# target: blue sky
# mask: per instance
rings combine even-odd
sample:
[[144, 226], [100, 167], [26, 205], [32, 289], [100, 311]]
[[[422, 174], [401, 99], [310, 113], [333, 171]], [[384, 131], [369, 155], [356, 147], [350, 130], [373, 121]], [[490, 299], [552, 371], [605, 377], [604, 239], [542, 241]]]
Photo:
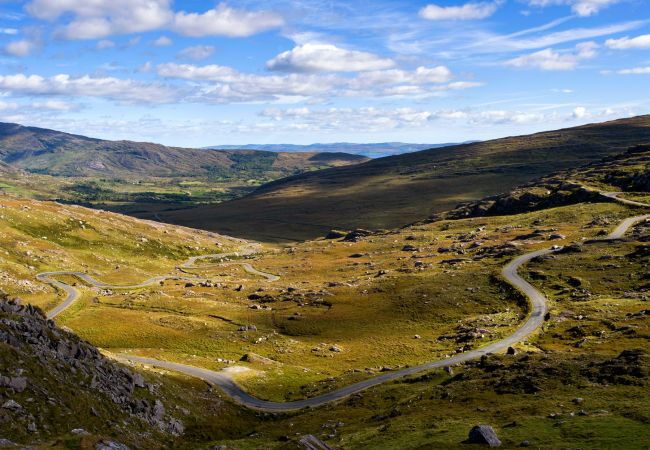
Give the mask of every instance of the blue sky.
[[434, 143], [493, 138], [650, 113], [650, 2], [643, 0], [502, 0], [473, 2], [376, 0], [369, 2], [326, 0], [284, 0], [215, 2], [192, 0], [0, 0], [0, 121], [45, 127], [103, 138], [143, 140], [188, 147], [223, 144], [404, 141]]

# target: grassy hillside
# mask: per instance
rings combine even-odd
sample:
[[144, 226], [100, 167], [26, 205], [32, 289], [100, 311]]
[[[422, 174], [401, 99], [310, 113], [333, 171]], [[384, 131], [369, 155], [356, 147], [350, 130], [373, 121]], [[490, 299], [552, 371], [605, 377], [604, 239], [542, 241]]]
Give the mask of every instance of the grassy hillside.
[[169, 147], [157, 144], [127, 141], [107, 141], [50, 130], [0, 122], [0, 159], [4, 162], [27, 171], [59, 176], [140, 178], [145, 177], [211, 177], [252, 178], [269, 173], [272, 178], [324, 166], [328, 167], [366, 161], [365, 157], [340, 153], [323, 156], [316, 153], [287, 154], [250, 150], [212, 150]]
[[509, 192], [462, 204], [453, 210], [433, 216], [430, 220], [438, 220], [442, 218], [456, 218], [505, 215], [598, 200], [600, 196], [596, 190], [632, 192], [650, 192], [650, 145], [636, 145], [624, 152], [580, 167], [554, 173], [518, 187]]
[[536, 134], [430, 150], [373, 160], [363, 164], [298, 175], [264, 185], [251, 195], [236, 201], [161, 214], [162, 219], [175, 223], [215, 230], [229, 234], [266, 240], [308, 239], [326, 234], [332, 228], [352, 229], [358, 227], [376, 229], [396, 227], [454, 207], [461, 202], [474, 200], [509, 190], [516, 186], [552, 172], [592, 162], [617, 153], [633, 145], [650, 141], [650, 115]]
[[5, 123], [0, 123], [0, 190], [6, 192], [43, 200], [57, 200], [153, 218], [158, 211], [220, 202], [239, 198], [265, 183], [284, 177], [306, 172], [368, 161], [365, 157], [343, 153], [278, 153], [250, 150], [216, 150], [175, 148], [156, 144], [125, 141], [107, 141], [50, 130]]
[[[74, 279], [84, 295], [56, 320], [108, 354], [122, 352], [166, 359], [228, 372], [256, 396], [280, 400], [309, 396], [388, 371], [484, 345], [510, 332], [525, 316], [525, 305], [499, 278], [499, 269], [514, 255], [535, 249], [591, 239], [633, 213], [629, 208], [611, 202], [567, 206], [511, 216], [474, 218], [421, 224], [352, 241], [318, 240], [258, 255], [249, 261], [258, 268], [282, 276], [273, 284], [233, 266], [208, 267], [192, 271], [213, 281], [211, 285], [189, 285], [181, 281], [140, 289], [102, 291]], [[580, 251], [534, 262], [526, 276], [551, 298], [551, 317], [543, 331], [518, 347], [518, 356], [495, 356], [481, 362], [454, 367], [451, 373], [435, 371], [369, 390], [337, 405], [286, 415], [261, 415], [241, 410], [201, 382], [150, 368], [145, 371], [163, 401], [180, 405], [167, 410], [186, 426], [182, 437], [166, 436], [168, 448], [226, 447], [294, 449], [299, 436], [310, 433], [340, 448], [462, 448], [469, 429], [478, 423], [491, 423], [509, 448], [525, 440], [543, 448], [619, 446], [644, 449], [649, 411], [641, 399], [648, 383], [648, 370], [647, 345], [647, 255], [642, 252], [650, 230], [642, 224], [625, 243], [584, 245]], [[78, 269], [104, 281], [127, 284], [158, 274], [177, 274], [175, 267], [189, 255], [215, 252], [216, 243], [232, 249], [233, 241], [201, 232], [151, 224], [109, 213], [7, 197], [0, 198], [2, 268], [0, 288], [47, 309], [62, 299], [51, 288], [33, 279], [38, 270]], [[87, 413], [76, 421], [46, 407], [38, 412], [38, 433], [26, 432], [29, 421], [0, 423], [5, 436], [21, 443], [58, 442], [53, 448], [91, 443], [102, 437], [138, 443], [141, 423], [127, 415], [118, 435]], [[33, 409], [48, 404], [39, 388], [49, 390], [55, 383], [35, 359], [17, 355], [0, 344], [0, 356], [12, 366], [19, 356], [28, 377], [38, 379], [31, 390], [18, 395], [2, 394], [26, 404], [28, 396], [37, 398]], [[98, 401], [103, 415], [124, 416], [104, 401], [95, 400], [84, 387], [84, 404], [72, 404], [68, 385], [56, 398], [63, 410], [81, 411]], [[92, 435], [70, 435], [77, 422]], [[602, 271], [605, 256], [609, 269], [605, 280]], [[260, 355], [240, 362], [243, 354]]]
[[[59, 448], [92, 448], [98, 439], [112, 439], [152, 449], [151, 439], [168, 448], [296, 448], [299, 437], [310, 433], [339, 448], [467, 448], [463, 441], [471, 427], [481, 422], [493, 425], [508, 448], [527, 440], [534, 448], [647, 448], [649, 408], [643, 400], [650, 378], [647, 313], [649, 224], [635, 225], [624, 242], [584, 244], [611, 229], [622, 219], [641, 212], [616, 203], [581, 203], [514, 214], [429, 222], [355, 239], [322, 239], [267, 251], [247, 259], [256, 268], [282, 277], [273, 283], [231, 264], [190, 270], [210, 283], [166, 282], [150, 287], [124, 290], [95, 288], [65, 275], [60, 279], [77, 285], [83, 296], [55, 320], [110, 355], [125, 352], [225, 371], [256, 396], [279, 400], [303, 398], [386, 372], [485, 345], [511, 332], [526, 317], [526, 303], [502, 281], [499, 270], [515, 255], [558, 243], [577, 250], [535, 260], [520, 272], [550, 298], [550, 317], [541, 331], [519, 345], [515, 356], [496, 356], [443, 371], [433, 371], [365, 391], [337, 405], [285, 415], [258, 414], [241, 409], [202, 382], [148, 367], [141, 367], [156, 396], [168, 406], [164, 421], [179, 420], [185, 425], [183, 434], [143, 434], [146, 424], [84, 385], [75, 404], [72, 385], [84, 380], [70, 374], [55, 395], [54, 386], [69, 372], [65, 364], [51, 369], [39, 359], [0, 344], [3, 367], [16, 367], [24, 372], [3, 370], [2, 376], [27, 376], [30, 388], [18, 394], [0, 386], [2, 402], [12, 399], [26, 406], [18, 421], [14, 411], [0, 411], [0, 434], [17, 442]], [[110, 213], [4, 195], [0, 199], [0, 289], [47, 310], [62, 301], [62, 295], [34, 278], [43, 270], [80, 270], [108, 283], [134, 283], [155, 275], [181, 274], [177, 266], [191, 255], [233, 250], [240, 244], [217, 234], [152, 223]], [[623, 187], [647, 172], [642, 164], [645, 152], [632, 152], [610, 161], [611, 179]], [[154, 402], [148, 391], [137, 388], [132, 395]], [[3, 323], [15, 329], [13, 316], [2, 315]], [[91, 433], [83, 436], [70, 433], [78, 425]], [[642, 188], [636, 188], [633, 198], [646, 197]], [[112, 417], [121, 427], [105, 425]], [[34, 421], [36, 433], [27, 428]]]

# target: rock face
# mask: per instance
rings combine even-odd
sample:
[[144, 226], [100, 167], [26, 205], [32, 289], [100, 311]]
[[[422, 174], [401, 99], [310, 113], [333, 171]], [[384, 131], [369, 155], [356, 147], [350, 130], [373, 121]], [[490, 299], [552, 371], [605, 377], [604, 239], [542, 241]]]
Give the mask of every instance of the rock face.
[[469, 435], [468, 442], [474, 444], [479, 444], [486, 445], [490, 447], [497, 447], [501, 445], [501, 441], [497, 437], [496, 433], [492, 427], [487, 425], [477, 425], [470, 430]]
[[[30, 305], [23, 306], [19, 300], [8, 300], [5, 294], [0, 293], [0, 406], [0, 436], [19, 436], [26, 430], [33, 433], [46, 427], [49, 419], [47, 410], [51, 407], [51, 415], [60, 414], [60, 408], [74, 408], [69, 405], [76, 402], [77, 394], [87, 400], [92, 399], [90, 415], [98, 417], [110, 410], [134, 419], [144, 427], [153, 428], [169, 434], [182, 434], [183, 426], [175, 419], [165, 414], [161, 400], [149, 400], [156, 389], [148, 384], [143, 376], [105, 358], [96, 348], [70, 332], [58, 328], [54, 322], [46, 319], [40, 310]], [[33, 398], [25, 403], [20, 398]], [[64, 397], [63, 392], [71, 393]]]

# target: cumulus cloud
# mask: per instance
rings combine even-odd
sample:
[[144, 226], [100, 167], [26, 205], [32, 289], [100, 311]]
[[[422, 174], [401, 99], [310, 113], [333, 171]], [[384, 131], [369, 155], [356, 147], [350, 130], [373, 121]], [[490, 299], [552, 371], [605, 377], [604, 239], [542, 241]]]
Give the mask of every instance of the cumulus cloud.
[[420, 66], [414, 71], [407, 71], [398, 69], [364, 72], [357, 77], [358, 82], [368, 85], [385, 84], [417, 84], [440, 83], [449, 82], [452, 78], [452, 73], [450, 69], [445, 66], [438, 66], [430, 68]]
[[171, 45], [173, 43], [171, 39], [166, 36], [160, 36], [160, 37], [153, 41], [153, 45], [160, 47], [167, 46]]
[[577, 119], [580, 119], [585, 117], [588, 115], [588, 111], [585, 107], [579, 106], [580, 107], [576, 107], [573, 111], [573, 117]]
[[609, 108], [591, 111], [579, 106], [572, 110], [556, 109], [545, 111], [529, 111], [497, 109], [479, 110], [471, 108], [430, 110], [411, 108], [377, 108], [373, 107], [355, 108], [289, 108], [285, 109], [268, 108], [258, 114], [270, 122], [264, 124], [265, 129], [297, 129], [305, 131], [325, 131], [342, 130], [372, 132], [391, 129], [431, 127], [431, 122], [453, 123], [457, 125], [475, 127], [485, 127], [509, 125], [528, 125], [554, 123], [564, 123], [568, 121], [582, 121], [586, 119], [605, 118], [627, 115], [631, 115], [632, 111]]
[[293, 97], [300, 100], [313, 96], [324, 95], [339, 86], [343, 79], [329, 75], [302, 74], [274, 75], [268, 76], [242, 73], [232, 68], [216, 65], [197, 66], [189, 64], [182, 64], [168, 63], [157, 66], [157, 74], [163, 77], [205, 82], [195, 95], [197, 101], [207, 101], [217, 103], [263, 101], [276, 101]]
[[504, 63], [505, 65], [520, 68], [535, 68], [547, 71], [558, 71], [575, 70], [580, 61], [596, 57], [598, 45], [593, 42], [586, 42], [576, 45], [575, 50], [571, 52], [560, 52], [550, 48], [530, 54], [517, 57], [509, 60]]
[[49, 100], [42, 102], [36, 102], [32, 104], [33, 108], [41, 110], [46, 110], [66, 112], [73, 111], [79, 109], [79, 105], [63, 101], [55, 100]]
[[646, 67], [640, 67], [628, 69], [624, 69], [617, 72], [618, 74], [627, 75], [639, 75], [650, 74], [650, 66]]
[[449, 6], [445, 7], [434, 4], [430, 4], [426, 6], [419, 11], [419, 16], [425, 19], [434, 21], [449, 20], [472, 20], [483, 19], [488, 17], [495, 13], [499, 6], [499, 2], [484, 2], [482, 3], [469, 3], [459, 6]]
[[585, 17], [594, 15], [607, 7], [620, 1], [621, 0], [529, 0], [529, 4], [532, 6], [543, 7], [554, 5], [570, 5], [573, 12], [580, 16]]
[[270, 70], [290, 72], [352, 72], [387, 69], [394, 66], [395, 62], [387, 58], [383, 58], [371, 53], [343, 49], [330, 44], [319, 44], [307, 43], [296, 47], [291, 50], [283, 52], [267, 62], [267, 66]]
[[195, 13], [180, 12], [175, 15], [172, 26], [173, 30], [180, 34], [193, 37], [212, 36], [245, 37], [261, 32], [280, 27], [285, 24], [283, 18], [276, 13], [265, 11], [246, 11], [233, 9], [222, 3], [215, 8], [201, 14]]
[[285, 23], [280, 15], [270, 12], [262, 11], [256, 12], [233, 9], [224, 4], [203, 13], [189, 13], [182, 11], [176, 12], [172, 10], [172, 0], [101, 0], [83, 1], [61, 0], [33, 0], [25, 7], [29, 14], [40, 19], [52, 21], [62, 18], [72, 17], [59, 31], [59, 36], [70, 40], [99, 39], [116, 34], [123, 34], [152, 31], [158, 29], [170, 29], [182, 35], [195, 37], [220, 35], [220, 36], [243, 37], [281, 26]]
[[275, 100], [295, 98], [302, 100], [323, 95], [349, 97], [439, 96], [448, 91], [466, 89], [481, 86], [483, 83], [463, 81], [451, 81], [452, 72], [444, 66], [430, 67], [420, 67], [413, 71], [391, 70], [364, 72], [353, 78], [345, 77], [332, 74], [296, 73], [281, 75], [262, 75], [242, 73], [230, 67], [215, 65], [200, 66], [189, 64], [166, 63], [156, 66], [158, 76], [203, 82], [202, 95], [219, 102]]
[[612, 4], [616, 3], [620, 0], [579, 0], [572, 3], [572, 10], [576, 13], [581, 16], [590, 16], [596, 14], [601, 10]]
[[35, 42], [28, 40], [20, 40], [8, 43], [4, 48], [5, 52], [6, 53], [12, 56], [21, 57], [25, 57], [31, 55], [38, 46]]
[[100, 50], [105, 49], [111, 48], [115, 47], [115, 43], [113, 41], [104, 39], [105, 40], [101, 40], [97, 43], [96, 48]]
[[202, 60], [208, 58], [215, 52], [215, 48], [213, 46], [205, 45], [199, 45], [195, 46], [188, 47], [182, 50], [177, 54], [177, 58], [182, 59]]
[[650, 48], [650, 33], [645, 35], [641, 35], [633, 38], [625, 37], [617, 39], [610, 39], [605, 42], [605, 44], [608, 48], [615, 49], [646, 49]]
[[32, 16], [45, 20], [53, 21], [63, 16], [71, 15], [72, 19], [60, 31], [61, 36], [68, 39], [99, 39], [115, 34], [142, 32], [154, 30], [162, 27], [171, 22], [173, 14], [170, 8], [172, 0], [104, 0], [82, 1], [42, 0], [33, 0], [25, 7]]
[[177, 92], [172, 88], [159, 84], [150, 84], [131, 80], [127, 80], [110, 77], [91, 77], [87, 75], [76, 77], [65, 74], [56, 75], [51, 77], [44, 77], [37, 75], [16, 74], [0, 76], [0, 88], [11, 93], [33, 95], [55, 95], [79, 97], [97, 97], [122, 102], [157, 103], [171, 102], [177, 99]]
[[19, 105], [15, 103], [1, 101], [0, 99], [0, 111], [5, 111], [18, 109]]

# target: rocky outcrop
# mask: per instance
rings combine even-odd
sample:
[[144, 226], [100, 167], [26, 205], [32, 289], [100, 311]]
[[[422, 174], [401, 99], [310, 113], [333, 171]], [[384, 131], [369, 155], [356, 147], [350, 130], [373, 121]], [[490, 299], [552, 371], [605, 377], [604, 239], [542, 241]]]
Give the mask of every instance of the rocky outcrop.
[[[157, 388], [147, 382], [143, 376], [104, 357], [97, 348], [79, 338], [75, 335], [58, 327], [38, 309], [30, 305], [22, 305], [19, 300], [10, 300], [0, 293], [0, 406], [0, 435], [18, 436], [26, 430], [32, 434], [40, 433], [41, 427], [47, 427], [49, 414], [58, 414], [71, 403], [75, 402], [75, 393], [87, 400], [91, 398], [95, 400], [90, 407], [90, 414], [99, 417], [111, 411], [118, 411], [125, 416], [140, 421], [145, 428], [153, 427], [163, 433], [175, 435], [183, 434], [183, 424], [167, 414], [162, 401], [156, 398]], [[64, 392], [70, 392], [70, 396], [64, 397]], [[113, 419], [115, 414], [108, 414]]]
[[501, 442], [498, 438], [496, 433], [492, 427], [487, 425], [477, 425], [470, 430], [468, 439], [468, 443], [475, 444], [479, 444], [486, 445], [489, 447], [497, 447], [501, 445]]
[[510, 215], [592, 201], [610, 201], [596, 192], [585, 187], [601, 184], [615, 186], [617, 190], [628, 192], [650, 192], [650, 144], [634, 146], [621, 154], [603, 159], [603, 160], [574, 169], [555, 173], [536, 180], [505, 193], [461, 204], [451, 211], [431, 217], [428, 222], [444, 219], [460, 219], [470, 217]]
[[585, 202], [600, 200], [599, 193], [587, 189], [579, 184], [567, 182], [560, 179], [547, 178], [521, 187], [505, 194], [485, 198], [479, 201], [462, 204], [445, 215], [445, 219], [458, 219], [468, 217], [487, 216], [510, 215]]

